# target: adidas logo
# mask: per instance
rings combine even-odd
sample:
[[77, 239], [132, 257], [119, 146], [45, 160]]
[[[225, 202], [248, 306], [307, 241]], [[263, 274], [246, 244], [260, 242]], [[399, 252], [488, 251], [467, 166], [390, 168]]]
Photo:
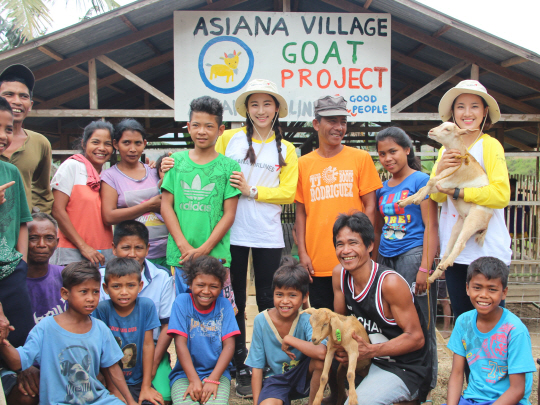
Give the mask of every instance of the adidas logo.
[[201, 184], [202, 185], [200, 176], [197, 174], [194, 178], [190, 187], [185, 181], [181, 181], [181, 185], [183, 189], [185, 196], [190, 200], [194, 200], [199, 201], [204, 199], [208, 197], [215, 187], [215, 183], [210, 183], [201, 188]]

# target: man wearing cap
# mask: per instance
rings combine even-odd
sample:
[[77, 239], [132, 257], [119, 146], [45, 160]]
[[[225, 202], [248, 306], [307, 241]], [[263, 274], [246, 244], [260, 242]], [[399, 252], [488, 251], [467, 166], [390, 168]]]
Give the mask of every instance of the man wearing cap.
[[53, 196], [50, 186], [50, 174], [52, 158], [51, 146], [47, 138], [40, 134], [23, 128], [24, 120], [33, 107], [32, 95], [35, 81], [32, 71], [22, 64], [8, 66], [0, 75], [0, 96], [5, 97], [10, 104], [13, 111], [14, 123], [13, 141], [0, 158], [4, 161], [14, 164], [19, 170], [24, 183], [27, 201], [31, 211], [39, 211], [51, 214]]
[[[347, 131], [347, 117], [346, 100], [342, 97], [325, 96], [315, 101], [313, 127], [318, 132], [319, 148], [299, 159], [299, 177], [296, 196], [296, 228], [300, 261], [309, 272], [313, 281], [310, 287], [310, 302], [313, 307], [333, 309], [332, 269], [338, 264], [332, 238], [332, 228], [336, 218], [341, 213], [348, 213], [353, 210], [365, 212], [374, 226], [377, 213], [377, 208], [375, 191], [383, 186], [372, 159], [366, 151], [346, 146], [341, 143]], [[373, 251], [377, 252], [377, 237]]]

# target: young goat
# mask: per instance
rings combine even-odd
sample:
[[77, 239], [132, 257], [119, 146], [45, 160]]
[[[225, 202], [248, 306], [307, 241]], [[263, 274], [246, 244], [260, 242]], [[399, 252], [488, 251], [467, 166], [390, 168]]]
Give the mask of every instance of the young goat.
[[[427, 184], [416, 193], [397, 203], [400, 208], [413, 204], [419, 205], [425, 198], [429, 194], [438, 192], [437, 183], [443, 188], [479, 188], [489, 185], [489, 181], [485, 172], [475, 158], [469, 154], [462, 140], [461, 136], [474, 131], [467, 129], [460, 129], [456, 124], [447, 122], [429, 131], [428, 136], [432, 139], [442, 144], [446, 149], [459, 149], [462, 161], [460, 166], [447, 168], [429, 180]], [[429, 282], [433, 282], [450, 266], [463, 250], [468, 240], [476, 234], [476, 242], [481, 246], [483, 245], [489, 222], [493, 214], [493, 209], [464, 201], [461, 197], [452, 202], [459, 214], [459, 218], [453, 227], [442, 259], [433, 275], [429, 278]]]
[[345, 389], [344, 384], [346, 375], [349, 385], [349, 405], [357, 405], [358, 401], [355, 386], [355, 376], [356, 372], [364, 376], [367, 375], [368, 370], [371, 363], [370, 359], [358, 361], [358, 343], [353, 339], [352, 334], [354, 333], [365, 341], [369, 343], [369, 338], [364, 328], [358, 320], [353, 316], [348, 317], [334, 313], [328, 309], [324, 308], [319, 309], [309, 308], [303, 312], [311, 314], [310, 322], [313, 330], [312, 337], [312, 342], [316, 345], [326, 338], [328, 338], [326, 356], [319, 389], [313, 403], [315, 405], [320, 405], [323, 398], [323, 394], [328, 380], [328, 375], [336, 349], [335, 345], [341, 345], [347, 352], [349, 357], [348, 370], [345, 365], [340, 364], [337, 373], [338, 393], [337, 404], [342, 405], [345, 400]]

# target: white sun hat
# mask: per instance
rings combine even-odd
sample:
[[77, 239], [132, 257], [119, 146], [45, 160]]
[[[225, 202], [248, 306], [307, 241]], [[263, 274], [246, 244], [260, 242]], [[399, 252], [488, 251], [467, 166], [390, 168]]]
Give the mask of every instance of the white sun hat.
[[278, 92], [276, 84], [268, 80], [262, 79], [255, 79], [250, 81], [242, 93], [236, 98], [235, 107], [237, 111], [242, 117], [246, 117], [247, 113], [247, 109], [245, 103], [245, 101], [249, 95], [259, 93], [269, 94], [273, 96], [278, 100], [279, 106], [279, 119], [288, 116], [288, 106], [285, 100]]
[[497, 102], [492, 96], [488, 94], [486, 88], [479, 82], [475, 80], [463, 80], [454, 87], [446, 92], [440, 101], [438, 109], [441, 118], [444, 122], [449, 121], [452, 117], [452, 104], [457, 97], [462, 94], [474, 94], [483, 98], [486, 102], [489, 108], [488, 112], [491, 119], [492, 124], [496, 123], [501, 117], [500, 109]]

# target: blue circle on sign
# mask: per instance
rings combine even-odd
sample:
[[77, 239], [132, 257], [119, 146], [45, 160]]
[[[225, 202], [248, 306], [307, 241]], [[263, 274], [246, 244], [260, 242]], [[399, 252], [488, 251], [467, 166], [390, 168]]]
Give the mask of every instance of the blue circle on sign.
[[[229, 36], [224, 36], [215, 38], [207, 42], [201, 50], [199, 57], [198, 64], [200, 76], [205, 85], [210, 89], [218, 93], [227, 94], [233, 93], [244, 87], [251, 77], [254, 65], [254, 58], [252, 50], [241, 40], [235, 37]], [[247, 72], [242, 81], [236, 86], [229, 88], [224, 88], [213, 85], [206, 76], [204, 69], [204, 58], [209, 48], [213, 45], [220, 42], [227, 42], [227, 41], [236, 43], [244, 49], [248, 55], [249, 61]]]

